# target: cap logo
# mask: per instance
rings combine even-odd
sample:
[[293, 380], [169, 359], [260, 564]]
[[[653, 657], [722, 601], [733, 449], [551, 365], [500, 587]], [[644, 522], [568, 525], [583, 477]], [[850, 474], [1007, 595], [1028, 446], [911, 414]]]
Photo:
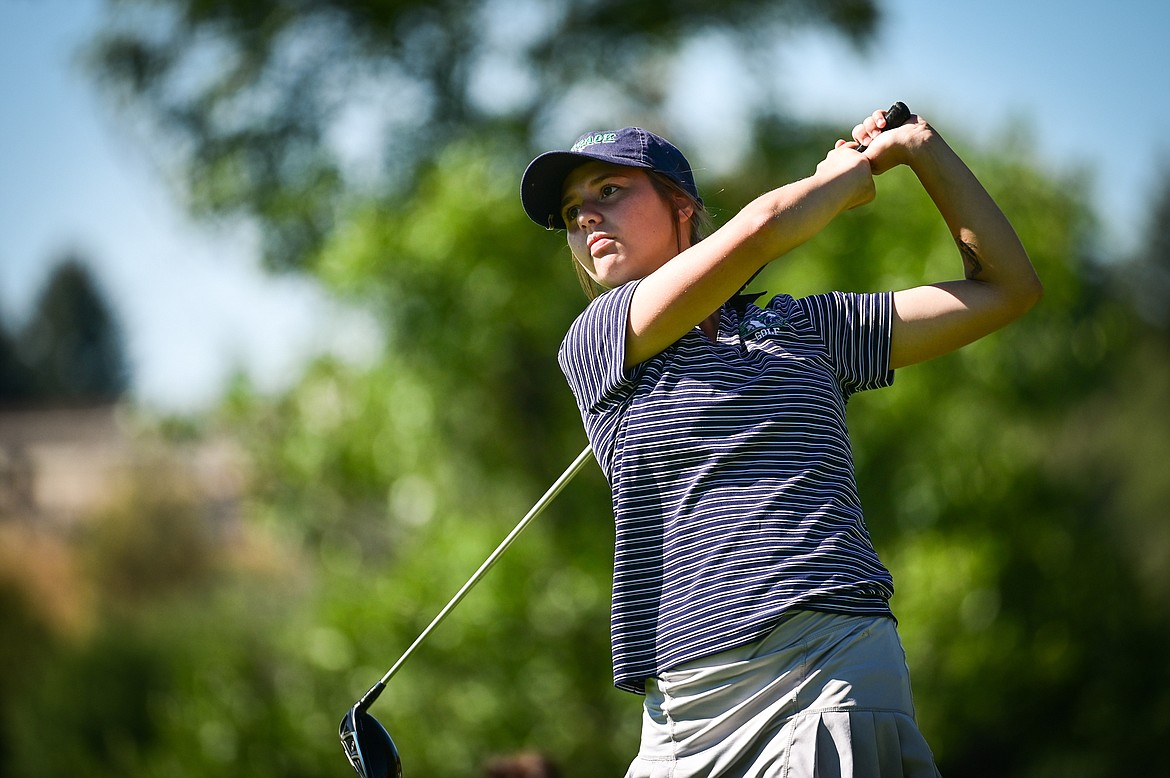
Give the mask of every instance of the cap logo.
[[613, 143], [617, 142], [617, 132], [600, 132], [582, 137], [570, 147], [570, 152], [578, 152], [590, 146], [603, 143]]

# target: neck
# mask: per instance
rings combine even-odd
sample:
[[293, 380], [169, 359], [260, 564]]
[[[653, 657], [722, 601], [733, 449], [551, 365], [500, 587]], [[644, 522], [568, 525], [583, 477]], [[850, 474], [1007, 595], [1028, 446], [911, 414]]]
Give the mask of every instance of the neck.
[[716, 311], [703, 320], [699, 324], [700, 328], [710, 341], [714, 342], [717, 338], [719, 319], [720, 321], [720, 309]]

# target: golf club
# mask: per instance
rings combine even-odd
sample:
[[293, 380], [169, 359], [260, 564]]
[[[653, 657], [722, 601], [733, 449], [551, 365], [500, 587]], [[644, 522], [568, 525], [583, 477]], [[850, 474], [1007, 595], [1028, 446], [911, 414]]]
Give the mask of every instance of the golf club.
[[386, 684], [414, 651], [478, 582], [521, 533], [545, 508], [578, 472], [591, 457], [591, 448], [587, 446], [565, 470], [401, 656], [384, 676], [357, 702], [344, 715], [339, 728], [341, 743], [348, 759], [360, 778], [402, 778], [403, 772], [399, 753], [387, 730], [368, 712], [369, 706], [380, 696]]

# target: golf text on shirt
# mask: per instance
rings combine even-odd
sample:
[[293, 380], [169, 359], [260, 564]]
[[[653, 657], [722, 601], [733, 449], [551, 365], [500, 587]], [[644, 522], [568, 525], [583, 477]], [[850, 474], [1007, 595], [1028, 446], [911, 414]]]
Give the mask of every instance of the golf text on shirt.
[[751, 338], [756, 339], [778, 334], [785, 329], [792, 328], [789, 320], [784, 316], [770, 309], [753, 308], [746, 311], [738, 326], [738, 330], [741, 338], [747, 339]]

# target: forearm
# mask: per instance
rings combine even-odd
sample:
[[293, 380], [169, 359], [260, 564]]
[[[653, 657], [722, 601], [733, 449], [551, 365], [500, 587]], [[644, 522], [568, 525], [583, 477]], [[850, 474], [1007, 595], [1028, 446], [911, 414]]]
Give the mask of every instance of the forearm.
[[1021, 313], [1033, 304], [1040, 294], [1041, 286], [1025, 250], [1013, 227], [990, 195], [967, 166], [940, 136], [929, 130], [913, 151], [909, 164], [940, 213], [958, 247], [966, 279], [991, 286], [1007, 306], [1019, 306]]
[[872, 182], [867, 165], [854, 151], [852, 159], [842, 156], [833, 164], [822, 163], [813, 175], [757, 197], [708, 238], [678, 255], [642, 281], [635, 295], [631, 309], [627, 357], [628, 364], [637, 363], [661, 351], [717, 310], [760, 268], [812, 238], [841, 212], [872, 197]]
[[946, 354], [1003, 327], [1023, 315], [1040, 298], [1043, 288], [1015, 231], [1004, 214], [969, 169], [935, 132], [923, 122], [905, 132], [913, 136], [890, 148], [905, 155], [901, 160], [911, 167], [943, 217], [958, 247], [964, 270], [964, 279], [920, 286], [895, 293], [890, 365], [894, 369]]
[[[752, 256], [750, 263], [758, 268], [789, 253], [818, 234], [843, 211], [869, 200], [873, 195], [872, 181], [867, 166], [860, 166], [856, 171], [819, 170], [813, 175], [761, 196], [749, 204], [727, 224], [727, 235], [735, 249]], [[740, 235], [750, 236], [741, 240]]]

